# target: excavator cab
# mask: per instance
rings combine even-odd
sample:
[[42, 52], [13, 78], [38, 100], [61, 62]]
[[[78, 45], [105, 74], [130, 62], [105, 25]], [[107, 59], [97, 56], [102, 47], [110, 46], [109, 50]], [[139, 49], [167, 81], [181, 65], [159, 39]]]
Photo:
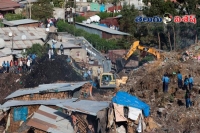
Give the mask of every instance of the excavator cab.
[[110, 73], [102, 73], [100, 76], [100, 80], [99, 85], [100, 89], [105, 88], [109, 88], [107, 89], [112, 88], [116, 88], [116, 78], [114, 74]]

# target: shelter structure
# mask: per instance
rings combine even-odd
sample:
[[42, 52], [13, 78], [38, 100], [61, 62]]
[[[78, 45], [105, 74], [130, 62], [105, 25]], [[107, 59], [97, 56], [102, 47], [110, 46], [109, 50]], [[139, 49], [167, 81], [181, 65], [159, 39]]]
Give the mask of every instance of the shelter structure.
[[89, 33], [93, 34], [97, 34], [98, 35], [102, 38], [106, 39], [117, 38], [122, 38], [124, 36], [129, 36], [130, 34], [123, 32], [119, 31], [109, 28], [102, 26], [100, 26], [96, 24], [92, 24], [80, 23], [76, 23], [76, 28], [84, 30]]
[[20, 5], [16, 2], [12, 0], [0, 0], [0, 13], [4, 15], [7, 13], [11, 13], [14, 12], [15, 9], [20, 7]]
[[73, 94], [80, 89], [83, 85], [87, 83], [88, 82], [79, 82], [75, 83], [63, 83], [47, 84], [39, 85], [38, 87], [26, 89], [22, 89], [18, 90], [11, 94], [6, 97], [5, 99], [23, 100], [48, 100], [53, 98], [56, 99], [64, 99], [73, 97]]
[[37, 21], [39, 20], [26, 19], [22, 19], [20, 20], [6, 21], [5, 20], [2, 22], [4, 25], [4, 27], [38, 27], [39, 22]]

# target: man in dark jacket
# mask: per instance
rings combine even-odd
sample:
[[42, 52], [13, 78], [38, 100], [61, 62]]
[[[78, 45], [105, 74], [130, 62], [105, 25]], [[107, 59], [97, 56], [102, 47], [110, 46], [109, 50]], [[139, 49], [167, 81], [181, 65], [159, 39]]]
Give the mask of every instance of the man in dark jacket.
[[61, 55], [65, 54], [64, 53], [63, 43], [62, 45], [61, 43], [60, 47]]
[[187, 90], [188, 89], [189, 81], [188, 77], [186, 76], [185, 75], [184, 83], [183, 90]]
[[189, 89], [192, 90], [193, 84], [194, 81], [192, 76], [190, 74], [189, 77]]
[[182, 73], [181, 75], [180, 71], [178, 71], [177, 80], [178, 78], [178, 88], [182, 88], [183, 83], [182, 82]]
[[189, 90], [187, 88], [185, 96], [186, 104], [186, 108], [189, 108], [191, 105], [191, 99], [190, 101], [191, 94]]

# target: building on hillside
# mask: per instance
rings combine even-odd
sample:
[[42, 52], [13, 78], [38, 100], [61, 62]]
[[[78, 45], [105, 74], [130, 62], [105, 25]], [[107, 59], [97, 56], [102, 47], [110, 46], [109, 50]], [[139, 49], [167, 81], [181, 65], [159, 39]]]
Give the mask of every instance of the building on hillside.
[[0, 13], [4, 15], [7, 13], [13, 13], [15, 9], [20, 7], [20, 6], [17, 2], [10, 0], [0, 0]]
[[124, 36], [129, 36], [130, 34], [123, 32], [119, 31], [109, 28], [102, 26], [101, 26], [94, 24], [77, 23], [76, 23], [76, 28], [81, 29], [87, 32], [92, 34], [96, 34], [100, 36], [102, 38], [107, 39], [118, 38], [122, 38]]
[[20, 20], [6, 21], [5, 20], [2, 22], [4, 25], [4, 27], [38, 27], [39, 23], [38, 20], [26, 19], [22, 19]]
[[[21, 52], [24, 49], [30, 48], [33, 44], [37, 43], [42, 45], [44, 44], [44, 40], [46, 40], [47, 35], [46, 30], [45, 28], [41, 28], [25, 27], [3, 27], [5, 28], [0, 28], [0, 39], [4, 41], [2, 43], [0, 40], [1, 46], [0, 53], [0, 58], [6, 58], [9, 57], [8, 59], [4, 59], [10, 61], [10, 57], [14, 56], [18, 58], [22, 57]], [[12, 33], [12, 36], [9, 36], [9, 33]], [[2, 63], [2, 59], [0, 61], [1, 65]], [[4, 43], [4, 45], [1, 44]], [[11, 51], [12, 49], [13, 51], [13, 52]]]
[[122, 6], [121, 5], [119, 6], [113, 6], [108, 8], [107, 11], [108, 12], [117, 12], [122, 10]]
[[139, 10], [142, 10], [145, 5], [143, 2], [143, 0], [124, 0], [123, 2], [122, 0], [120, 4], [123, 6], [124, 5], [134, 5], [135, 8]]
[[99, 22], [102, 24], [108, 25], [106, 26], [108, 27], [112, 26], [119, 27], [119, 19], [123, 16], [118, 16], [114, 17], [110, 17], [102, 20]]

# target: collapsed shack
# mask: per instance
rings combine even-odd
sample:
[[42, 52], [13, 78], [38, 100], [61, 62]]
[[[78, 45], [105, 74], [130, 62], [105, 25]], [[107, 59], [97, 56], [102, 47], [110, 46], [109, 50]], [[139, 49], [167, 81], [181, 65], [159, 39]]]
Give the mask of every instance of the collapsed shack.
[[56, 109], [58, 109], [56, 106], [56, 104], [64, 102], [66, 100], [60, 99], [61, 100], [56, 99], [58, 100], [44, 100], [28, 101], [10, 100], [8, 101], [1, 106], [1, 109], [3, 109], [5, 113], [4, 114], [5, 123], [3, 124], [6, 131], [11, 132], [15, 132], [19, 130], [22, 132], [29, 129], [29, 127], [23, 128], [25, 129], [20, 128], [21, 124], [25, 122], [32, 116], [35, 111], [37, 111], [40, 105], [46, 105]]
[[140, 133], [146, 131], [148, 132], [152, 130], [150, 129], [155, 129], [160, 128], [159, 124], [157, 124], [150, 116], [149, 118], [150, 113], [150, 109], [149, 105], [148, 105], [136, 97], [129, 94], [125, 92], [119, 91], [112, 99], [112, 103], [113, 103], [111, 108], [109, 108], [108, 117], [108, 121], [107, 128], [113, 128], [114, 132], [112, 133], [133, 133], [137, 132]]
[[68, 100], [67, 100], [64, 102], [57, 105], [59, 107], [63, 108], [67, 114], [71, 114], [72, 120], [74, 127], [75, 132], [86, 133], [89, 131], [93, 133], [105, 133], [106, 126], [103, 130], [101, 123], [99, 122], [103, 120], [104, 120], [104, 124], [103, 124], [104, 126], [107, 120], [107, 109], [109, 106], [110, 102], [106, 101], [98, 101], [84, 100], [76, 101], [76, 99], [72, 102]]
[[50, 108], [46, 106], [41, 105], [37, 111], [33, 114], [32, 118], [29, 119], [26, 125], [32, 127], [28, 130], [37, 133], [44, 133], [48, 132], [53, 133], [57, 132], [62, 133], [74, 133], [74, 130], [72, 124], [72, 120], [70, 116], [66, 114], [65, 114], [60, 111]]
[[79, 82], [75, 83], [61, 83], [47, 84], [39, 85], [38, 87], [32, 88], [21, 89], [14, 92], [6, 97], [5, 99], [23, 100], [47, 100], [55, 98], [56, 99], [65, 99], [73, 97], [75, 94], [75, 93], [79, 91], [83, 85], [87, 83], [88, 82]]

